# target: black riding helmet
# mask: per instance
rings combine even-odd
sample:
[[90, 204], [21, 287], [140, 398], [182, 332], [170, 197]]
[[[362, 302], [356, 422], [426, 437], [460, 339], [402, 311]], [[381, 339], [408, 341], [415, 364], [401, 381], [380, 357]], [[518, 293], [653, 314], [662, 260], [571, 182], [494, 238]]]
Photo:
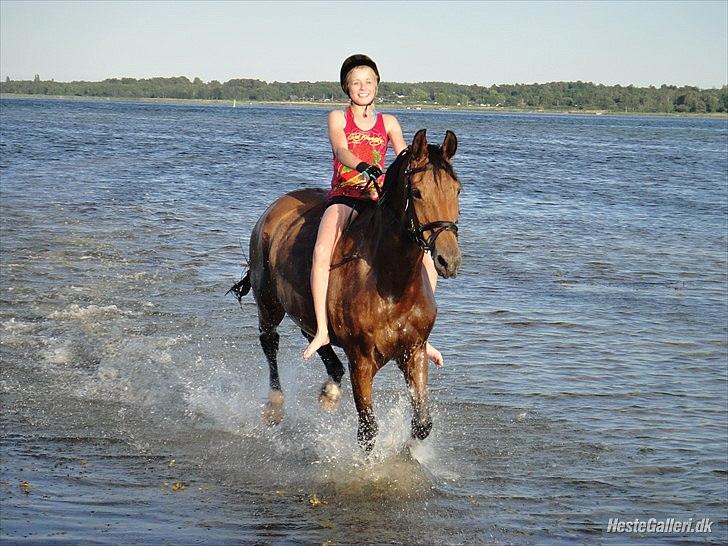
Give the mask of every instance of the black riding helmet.
[[348, 90], [346, 86], [346, 78], [349, 72], [354, 68], [360, 66], [368, 66], [373, 70], [377, 78], [377, 85], [380, 81], [380, 75], [376, 64], [369, 56], [362, 54], [356, 54], [350, 56], [343, 62], [340, 73], [340, 83], [343, 91], [348, 97]]

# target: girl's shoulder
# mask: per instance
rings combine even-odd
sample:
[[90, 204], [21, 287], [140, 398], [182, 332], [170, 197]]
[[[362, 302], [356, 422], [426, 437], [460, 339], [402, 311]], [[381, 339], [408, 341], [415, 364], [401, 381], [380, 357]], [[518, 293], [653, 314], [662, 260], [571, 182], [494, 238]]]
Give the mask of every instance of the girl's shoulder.
[[399, 123], [397, 119], [394, 115], [382, 113], [382, 117], [384, 122], [385, 127], [388, 133], [392, 128], [399, 128]]
[[334, 110], [329, 112], [328, 117], [328, 122], [330, 126], [332, 125], [343, 128], [346, 124], [346, 118], [344, 110]]

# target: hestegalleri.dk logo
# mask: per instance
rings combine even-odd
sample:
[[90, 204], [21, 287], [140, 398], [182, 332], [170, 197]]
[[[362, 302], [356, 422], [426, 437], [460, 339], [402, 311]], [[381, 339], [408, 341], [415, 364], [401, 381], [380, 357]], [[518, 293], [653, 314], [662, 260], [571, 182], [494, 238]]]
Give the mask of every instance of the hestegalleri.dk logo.
[[672, 518], [659, 520], [655, 518], [643, 519], [622, 520], [618, 518], [610, 518], [607, 527], [606, 533], [643, 533], [647, 534], [670, 533], [711, 533], [713, 522], [709, 518], [705, 518], [695, 521], [691, 518], [687, 520], [679, 520]]

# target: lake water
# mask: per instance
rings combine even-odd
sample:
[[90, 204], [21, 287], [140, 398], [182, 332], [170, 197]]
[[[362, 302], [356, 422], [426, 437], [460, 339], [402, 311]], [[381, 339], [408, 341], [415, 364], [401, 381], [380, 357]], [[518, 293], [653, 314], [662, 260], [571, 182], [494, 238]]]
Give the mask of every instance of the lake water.
[[[460, 230], [463, 264], [459, 277], [438, 283], [439, 317], [431, 339], [446, 357], [446, 368], [431, 371], [434, 430], [409, 459], [401, 454], [409, 432], [410, 405], [401, 375], [392, 363], [377, 376], [374, 395], [381, 433], [371, 458], [364, 458], [356, 444], [356, 416], [347, 377], [341, 407], [331, 415], [318, 409], [317, 393], [326, 375], [322, 364], [300, 358], [306, 342], [290, 321], [283, 323], [280, 360], [287, 415], [279, 428], [265, 428], [259, 414], [267, 392], [267, 365], [259, 345], [255, 304], [249, 295], [240, 307], [226, 292], [243, 271], [243, 248], [258, 216], [279, 194], [304, 186], [327, 186], [331, 170], [324, 109], [297, 107], [211, 107], [173, 104], [2, 99], [0, 118], [1, 307], [0, 312], [2, 430], [0, 539], [3, 543], [284, 544], [462, 544], [727, 543], [728, 532], [728, 120], [712, 119], [396, 111], [408, 139], [421, 127], [438, 143], [449, 128], [460, 137], [454, 164], [463, 184]], [[711, 533], [606, 533], [612, 519], [711, 519]]]

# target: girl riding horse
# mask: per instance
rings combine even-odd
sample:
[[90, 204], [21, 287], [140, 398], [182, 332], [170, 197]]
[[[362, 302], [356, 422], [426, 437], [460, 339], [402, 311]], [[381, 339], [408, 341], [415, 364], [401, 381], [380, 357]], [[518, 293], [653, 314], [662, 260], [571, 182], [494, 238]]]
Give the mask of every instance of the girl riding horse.
[[[366, 207], [373, 206], [379, 198], [387, 149], [390, 141], [396, 155], [400, 154], [406, 147], [399, 123], [394, 116], [375, 112], [373, 105], [377, 94], [380, 77], [377, 65], [367, 55], [357, 54], [347, 58], [342, 65], [340, 72], [340, 85], [350, 99], [350, 106], [346, 111], [334, 110], [328, 115], [328, 132], [333, 154], [333, 175], [326, 209], [321, 220], [315, 245], [310, 279], [316, 323], [316, 333], [302, 355], [307, 360], [320, 348], [330, 343], [326, 305], [332, 253], [340, 237], [345, 224], [352, 221]], [[431, 255], [426, 251], [423, 263], [433, 294], [436, 288], [437, 275]], [[427, 341], [426, 349], [428, 358], [439, 367], [445, 363], [441, 354]]]

